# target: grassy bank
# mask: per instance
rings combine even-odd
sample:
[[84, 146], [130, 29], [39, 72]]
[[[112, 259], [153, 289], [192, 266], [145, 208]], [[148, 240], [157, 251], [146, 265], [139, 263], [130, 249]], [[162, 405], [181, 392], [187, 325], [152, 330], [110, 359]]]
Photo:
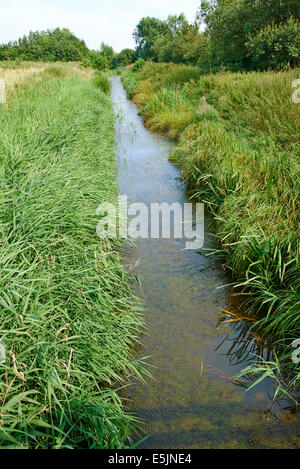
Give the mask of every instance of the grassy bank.
[[14, 87], [22, 83], [25, 78], [47, 70], [52, 76], [56, 76], [62, 78], [79, 75], [86, 78], [91, 78], [95, 72], [89, 68], [83, 68], [80, 63], [72, 62], [67, 63], [59, 62], [54, 63], [38, 62], [3, 61], [0, 61], [0, 79], [5, 80], [7, 102], [9, 100], [12, 93], [13, 93]]
[[[193, 196], [209, 205], [217, 220], [217, 234], [220, 249], [217, 253], [224, 261], [242, 298], [247, 300], [246, 309], [253, 320], [251, 324], [258, 331], [260, 336], [267, 337], [280, 357], [279, 365], [262, 364], [264, 371], [277, 379], [286, 378], [285, 383], [279, 382], [279, 389], [297, 386], [299, 369], [291, 360], [292, 349], [291, 342], [300, 336], [300, 272], [299, 239], [300, 149], [299, 143], [300, 127], [300, 105], [292, 102], [292, 81], [300, 77], [300, 70], [246, 74], [221, 72], [215, 75], [204, 75], [199, 68], [170, 64], [147, 64], [140, 73], [135, 73], [128, 71], [123, 74], [123, 81], [128, 93], [139, 106], [147, 127], [177, 139], [177, 145], [170, 157], [181, 169]], [[254, 365], [251, 371], [256, 372]]]
[[1, 276], [0, 299], [0, 337], [6, 345], [6, 363], [0, 364], [0, 447], [47, 448], [106, 448], [121, 447], [135, 425], [134, 419], [125, 413], [116, 389], [124, 383], [128, 374], [137, 373], [140, 367], [132, 358], [132, 347], [142, 323], [136, 299], [131, 294], [118, 251], [119, 241], [100, 240], [96, 234], [97, 217], [96, 209], [101, 202], [115, 202], [117, 193], [112, 106], [108, 97], [89, 80], [78, 77], [61, 78], [59, 72], [49, 70], [26, 79], [16, 87], [10, 98], [7, 108], [0, 108], [0, 268]]

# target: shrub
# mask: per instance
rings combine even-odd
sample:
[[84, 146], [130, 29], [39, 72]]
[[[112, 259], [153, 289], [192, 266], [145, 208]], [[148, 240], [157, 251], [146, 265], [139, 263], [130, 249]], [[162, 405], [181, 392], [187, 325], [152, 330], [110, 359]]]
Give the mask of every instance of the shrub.
[[96, 69], [101, 71], [109, 69], [109, 64], [107, 60], [101, 53], [96, 51], [92, 51], [89, 56], [89, 59], [92, 65], [92, 67]]
[[132, 68], [132, 71], [135, 72], [139, 71], [144, 67], [145, 63], [146, 63], [144, 59], [140, 58], [134, 63], [134, 64]]
[[86, 57], [82, 60], [81, 64], [83, 67], [88, 68], [93, 66], [92, 62], [91, 62], [90, 58]]

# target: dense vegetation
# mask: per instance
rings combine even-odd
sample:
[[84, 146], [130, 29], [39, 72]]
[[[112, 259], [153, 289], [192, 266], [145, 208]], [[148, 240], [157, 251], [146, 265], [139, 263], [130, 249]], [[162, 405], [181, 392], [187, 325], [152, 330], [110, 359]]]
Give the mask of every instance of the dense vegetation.
[[97, 217], [96, 208], [103, 201], [115, 203], [117, 193], [112, 106], [110, 100], [102, 91], [103, 78], [100, 83], [100, 89], [89, 80], [68, 76], [69, 72], [62, 66], [52, 65], [46, 71], [26, 79], [10, 94], [6, 110], [2, 106], [0, 114], [0, 204], [1, 336], [6, 345], [7, 362], [0, 365], [1, 412], [0, 417], [0, 448], [121, 448], [136, 421], [125, 413], [116, 389], [130, 373], [136, 373], [137, 365], [132, 358], [131, 346], [141, 326], [141, 319], [118, 253], [119, 240], [100, 240], [96, 234]]
[[[165, 20], [152, 17], [145, 17], [140, 20], [133, 33], [136, 44], [136, 50], [126, 48], [119, 53], [115, 53], [112, 47], [102, 42], [99, 50], [89, 50], [84, 42], [78, 38], [67, 29], [58, 29], [31, 33], [17, 41], [0, 45], [0, 60], [71, 61], [81, 61], [84, 66], [102, 70], [114, 69], [130, 65], [138, 59], [200, 66], [204, 72], [216, 72], [223, 66], [232, 71], [278, 69], [288, 66], [294, 67], [300, 65], [300, 0], [202, 0], [195, 22], [189, 23], [184, 15], [171, 15]], [[202, 31], [204, 24], [206, 29]]]
[[281, 358], [281, 364], [264, 369], [268, 375], [285, 377], [289, 382], [288, 387], [298, 385], [299, 368], [291, 360], [292, 349], [291, 342], [300, 336], [300, 260], [299, 253], [300, 199], [300, 151], [299, 138], [300, 118], [299, 105], [292, 102], [292, 81], [299, 76], [299, 69], [285, 72], [243, 73], [222, 72], [217, 74], [203, 75], [201, 68], [181, 65], [163, 64], [147, 64], [138, 72], [128, 71], [123, 74], [123, 82], [129, 94], [141, 108], [141, 113], [148, 128], [178, 138], [177, 146], [170, 157], [181, 169], [193, 197], [205, 202], [213, 212], [217, 221], [218, 254], [224, 261], [233, 278], [242, 298], [248, 299], [246, 305], [253, 330], [258, 331], [258, 337], [268, 338]]
[[[142, 18], [136, 28], [134, 35], [137, 45], [136, 53], [137, 57], [158, 62], [168, 62], [200, 65], [204, 71], [218, 70], [222, 64], [232, 70], [263, 69], [281, 67], [287, 65], [295, 66], [300, 64], [300, 2], [295, 0], [243, 0], [202, 0], [196, 21], [190, 25], [184, 15], [174, 16], [169, 16], [166, 21], [151, 17]], [[206, 26], [205, 32], [200, 32], [200, 26], [203, 22]]]
[[79, 39], [67, 29], [57, 28], [53, 30], [30, 32], [28, 36], [25, 36], [15, 41], [0, 45], [0, 61], [16, 61], [19, 63], [23, 61], [35, 61], [50, 62], [61, 61], [65, 62], [74, 61], [82, 62], [85, 67], [92, 67], [99, 70], [103, 70], [125, 66], [134, 62], [135, 56], [135, 51], [127, 48], [118, 53], [114, 52], [113, 48], [102, 42], [99, 51], [89, 50], [84, 41]]
[[189, 24], [184, 14], [178, 16], [174, 15], [169, 16], [166, 21], [155, 18], [147, 17], [141, 19], [134, 32], [134, 37], [137, 45], [136, 52], [136, 56], [145, 60], [152, 60], [156, 62], [190, 63], [197, 64], [200, 60], [201, 63], [209, 61], [209, 46], [207, 37], [202, 33], [199, 32], [199, 23]]
[[210, 1], [202, 0], [199, 16], [206, 24], [206, 33], [210, 39], [212, 64], [222, 64], [234, 66], [236, 70], [243, 69], [264, 69], [283, 66], [288, 64], [293, 65], [300, 64], [300, 4], [298, 0], [216, 0]]
[[16, 41], [0, 45], [0, 60], [37, 61], [80, 61], [88, 54], [88, 49], [84, 41], [80, 40], [67, 29], [61, 29], [57, 28], [52, 31], [30, 32], [28, 36], [24, 36]]

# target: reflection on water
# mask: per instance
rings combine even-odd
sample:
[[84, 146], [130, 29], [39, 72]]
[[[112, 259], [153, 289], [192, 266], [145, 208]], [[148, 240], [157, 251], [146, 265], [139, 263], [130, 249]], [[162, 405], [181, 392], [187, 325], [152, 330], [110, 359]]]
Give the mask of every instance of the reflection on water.
[[[228, 300], [229, 291], [224, 286], [227, 282], [221, 267], [215, 260], [195, 251], [184, 250], [184, 240], [173, 239], [153, 240], [141, 239], [126, 248], [126, 263], [141, 280], [141, 288], [136, 284], [136, 291], [145, 301], [145, 317], [147, 324], [147, 334], [142, 337], [143, 346], [137, 352], [140, 357], [149, 356], [153, 378], [146, 378], [146, 384], [134, 381], [127, 392], [128, 406], [136, 415], [145, 420], [145, 432], [152, 435], [141, 445], [146, 448], [280, 448], [300, 447], [300, 440], [297, 436], [300, 422], [289, 410], [281, 409], [272, 403], [268, 395], [273, 393], [270, 383], [263, 384], [245, 394], [243, 387], [232, 383], [232, 377], [247, 364], [246, 359], [255, 338], [247, 336], [239, 338], [239, 329], [231, 324], [219, 322], [219, 318]], [[113, 77], [111, 92], [116, 114], [116, 128], [119, 157], [118, 177], [121, 193], [127, 195], [129, 202], [142, 202], [148, 204], [152, 202], [188, 202], [177, 168], [168, 162], [167, 157], [172, 147], [172, 142], [145, 129], [135, 105], [127, 99], [119, 77]], [[212, 246], [211, 220], [207, 215], [205, 247]], [[240, 350], [237, 344], [241, 344], [244, 348]]]

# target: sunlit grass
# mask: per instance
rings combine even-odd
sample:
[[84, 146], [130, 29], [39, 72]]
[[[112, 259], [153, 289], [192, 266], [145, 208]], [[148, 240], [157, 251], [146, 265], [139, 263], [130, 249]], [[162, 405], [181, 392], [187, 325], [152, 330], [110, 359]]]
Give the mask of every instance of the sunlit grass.
[[8, 105], [11, 95], [16, 87], [24, 82], [25, 79], [31, 76], [37, 75], [44, 71], [53, 77], [66, 78], [73, 76], [79, 76], [84, 79], [90, 79], [94, 73], [92, 69], [82, 67], [79, 63], [73, 62], [68, 63], [58, 62], [53, 63], [37, 62], [24, 62], [2, 61], [0, 64], [0, 79], [4, 80], [6, 89], [6, 100]]
[[116, 388], [123, 386], [129, 374], [141, 373], [141, 365], [133, 360], [132, 349], [142, 327], [138, 301], [132, 295], [128, 285], [128, 279], [120, 260], [118, 241], [100, 240], [96, 234], [97, 217], [96, 208], [102, 201], [115, 202], [117, 193], [112, 106], [109, 98], [89, 81], [74, 77], [69, 79], [53, 78], [57, 71], [28, 78], [12, 93], [8, 108], [0, 110], [0, 266], [1, 278], [0, 301], [0, 337], [6, 344], [7, 362], [0, 365], [0, 448], [121, 448], [136, 425], [135, 418], [125, 413]]

